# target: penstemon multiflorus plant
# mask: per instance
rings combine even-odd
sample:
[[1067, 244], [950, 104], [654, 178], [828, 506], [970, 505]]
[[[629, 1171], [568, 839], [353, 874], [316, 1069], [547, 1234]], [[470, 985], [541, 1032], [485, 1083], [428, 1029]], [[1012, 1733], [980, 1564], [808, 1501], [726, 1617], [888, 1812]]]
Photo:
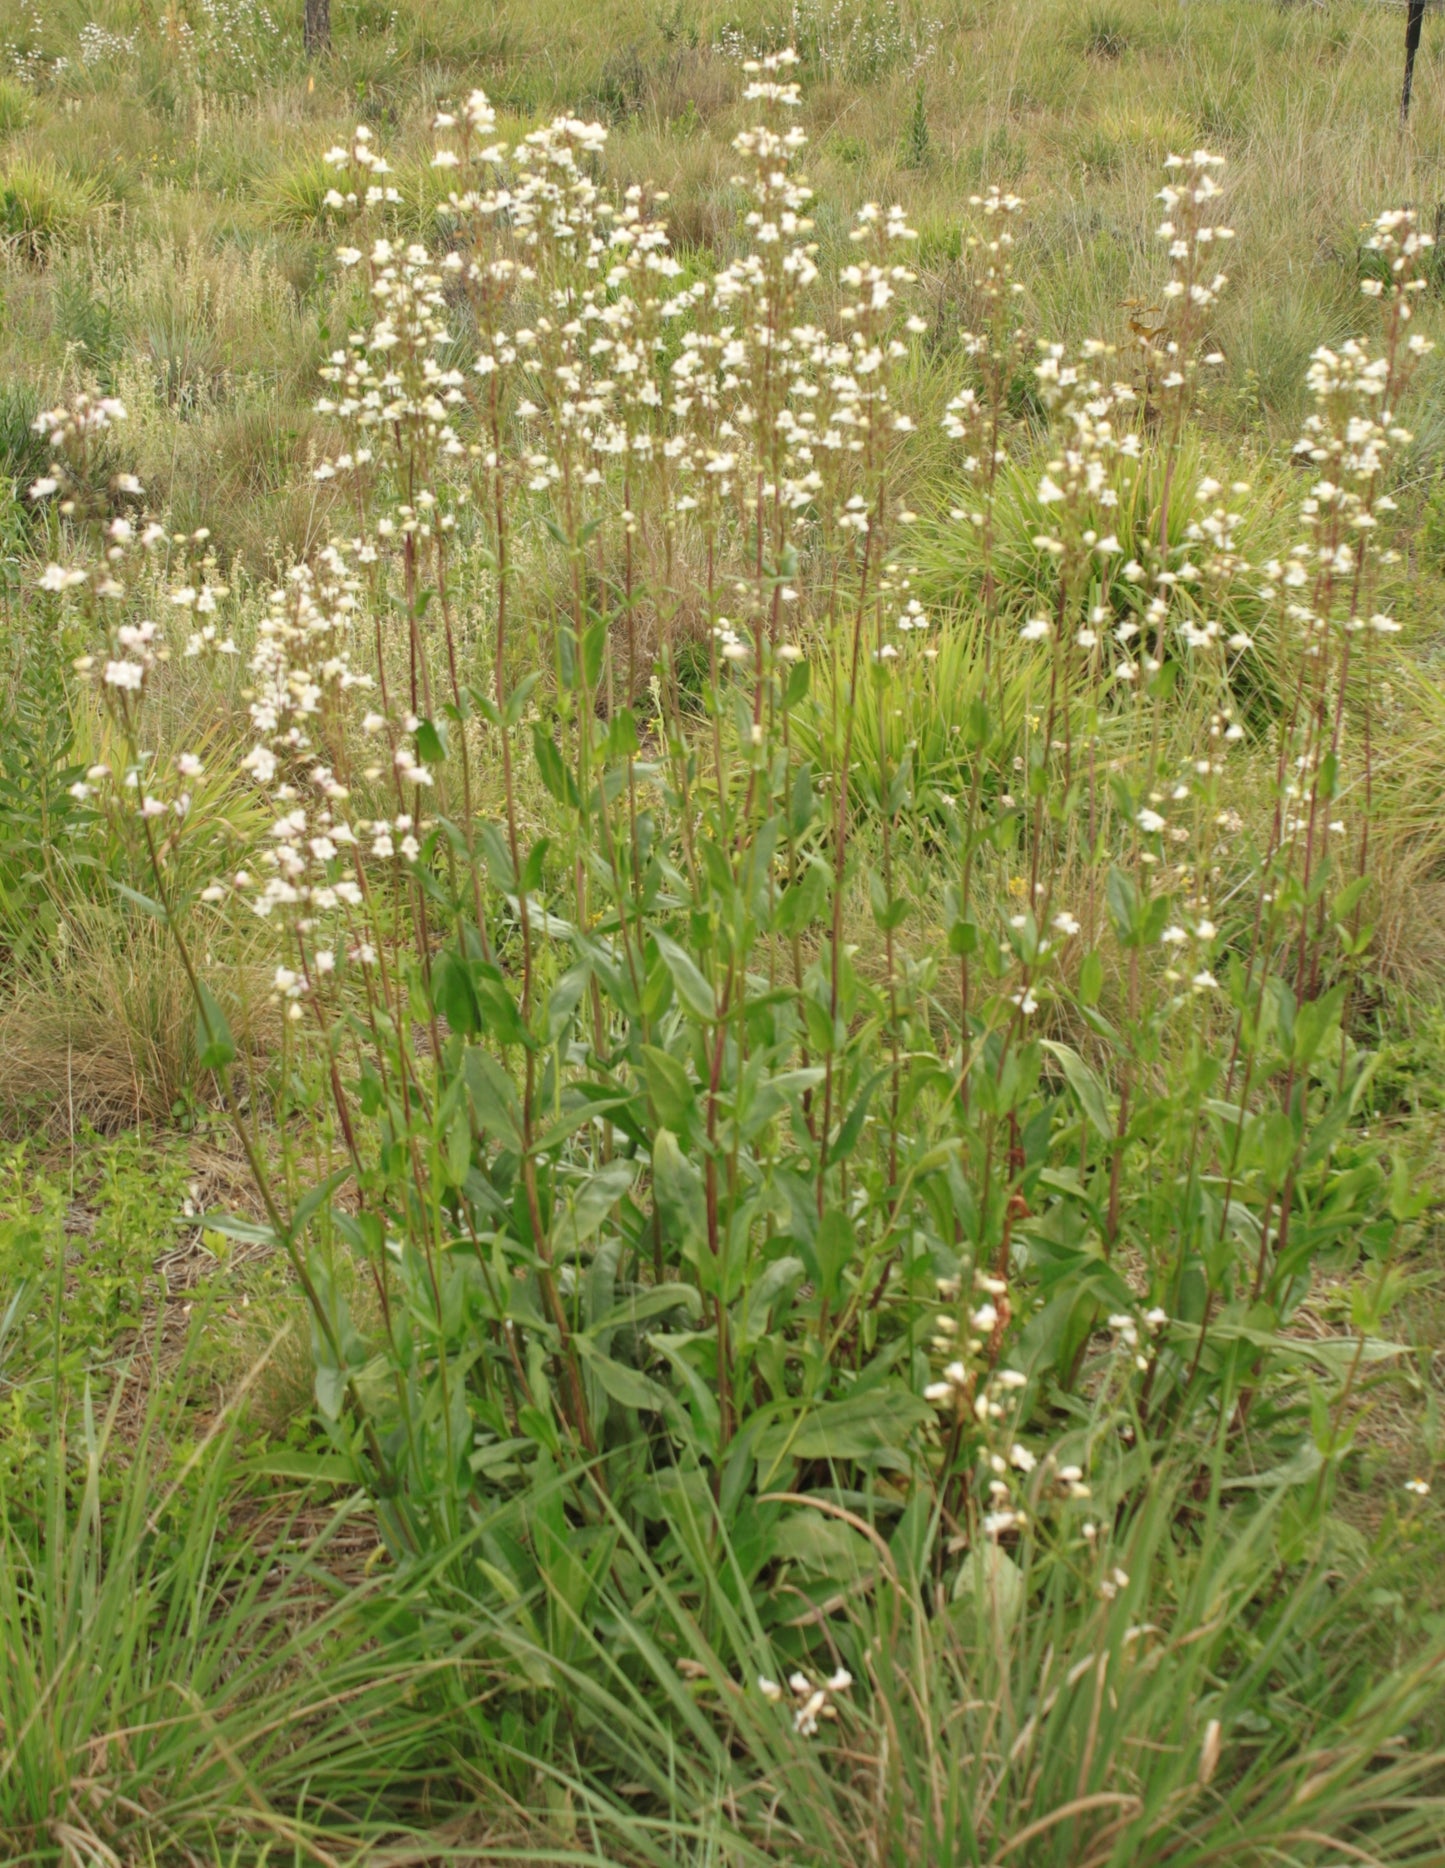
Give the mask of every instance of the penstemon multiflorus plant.
[[[1300, 556], [1250, 567], [1221, 484], [1178, 482], [1213, 278], [1196, 277], [1216, 164], [1197, 154], [1170, 183], [1186, 232], [1164, 227], [1182, 306], [1153, 400], [1112, 376], [1109, 347], [1026, 349], [1010, 261], [1013, 197], [981, 200], [986, 335], [964, 346], [975, 380], [951, 406], [987, 569], [978, 629], [942, 625], [915, 594], [909, 486], [910, 229], [900, 211], [865, 207], [831, 276], [812, 221], [788, 53], [751, 69], [746, 94], [764, 120], [738, 137], [745, 249], [704, 278], [669, 249], [658, 198], [604, 184], [600, 127], [564, 118], [507, 147], [481, 93], [439, 118], [436, 165], [453, 183], [441, 251], [391, 238], [388, 169], [367, 133], [333, 153], [336, 210], [356, 218], [339, 256], [368, 310], [324, 368], [347, 530], [254, 609], [200, 564], [168, 579], [196, 657], [244, 644], [251, 679], [231, 779], [269, 802], [269, 835], [190, 903], [174, 885], [194, 753], [168, 767], [145, 747], [162, 631], [131, 616], [149, 585], [57, 569], [53, 589], [109, 638], [92, 667], [127, 745], [127, 769], [95, 791], [135, 840], [196, 982], [204, 1060], [225, 1085], [277, 1239], [292, 1252], [316, 1318], [317, 1400], [330, 1434], [376, 1490], [398, 1548], [441, 1543], [469, 1527], [486, 1498], [568, 1465], [586, 1470], [569, 1508], [598, 1535], [607, 1509], [675, 1524], [676, 1497], [712, 1498], [763, 1574], [798, 1537], [796, 1494], [832, 1485], [886, 1519], [923, 1499], [963, 1538], [1014, 1536], [1043, 1508], [1083, 1512], [1085, 1454], [1105, 1423], [1240, 1401], [1320, 1247], [1363, 1225], [1382, 1251], [1397, 1225], [1373, 1156], [1345, 1175], [1332, 1165], [1367, 1069], [1348, 1034], [1337, 950], [1363, 958], [1363, 871], [1329, 895], [1329, 841], [1359, 675], [1345, 648], [1367, 611], [1418, 235], [1394, 218], [1386, 362], [1317, 360], [1314, 447], [1350, 500], [1315, 490]], [[1034, 540], [1048, 600], [1018, 628], [994, 538], [1013, 382], [1027, 368], [1051, 426]], [[244, 1055], [202, 959], [251, 915], [274, 931], [280, 1058]], [[1257, 651], [1216, 614], [1243, 583], [1268, 616], [1281, 707], [1267, 752], [1236, 717], [1240, 668]], [[944, 792], [919, 749], [940, 716], [958, 725]], [[1056, 1400], [1087, 1424], [1046, 1450], [1026, 1446]], [[1272, 818], [1248, 793], [1273, 761]]]

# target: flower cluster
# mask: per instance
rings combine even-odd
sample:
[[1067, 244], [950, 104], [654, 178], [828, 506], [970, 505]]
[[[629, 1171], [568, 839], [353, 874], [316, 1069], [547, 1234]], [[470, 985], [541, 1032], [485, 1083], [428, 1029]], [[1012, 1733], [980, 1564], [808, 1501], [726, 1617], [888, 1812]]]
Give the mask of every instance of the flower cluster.
[[[811, 1737], [817, 1734], [820, 1720], [837, 1720], [838, 1714], [835, 1698], [853, 1686], [853, 1677], [846, 1668], [839, 1668], [823, 1682], [815, 1683], [799, 1670], [791, 1674], [787, 1682], [787, 1693], [793, 1700], [793, 1728], [800, 1736]], [[758, 1682], [759, 1691], [770, 1703], [781, 1703], [785, 1697], [783, 1685], [763, 1675]]]

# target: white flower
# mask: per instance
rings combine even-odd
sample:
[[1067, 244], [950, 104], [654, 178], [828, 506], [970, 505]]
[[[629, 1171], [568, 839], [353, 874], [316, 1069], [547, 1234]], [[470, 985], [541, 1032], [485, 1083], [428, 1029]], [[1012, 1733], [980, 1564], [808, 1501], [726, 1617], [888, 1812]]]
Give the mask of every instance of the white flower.
[[1221, 1722], [1217, 1719], [1211, 1719], [1207, 1723], [1203, 1737], [1197, 1776], [1200, 1783], [1206, 1785], [1213, 1779], [1218, 1766], [1221, 1750], [1222, 1731]]
[[144, 670], [140, 664], [128, 661], [109, 661], [106, 665], [103, 677], [105, 684], [126, 691], [139, 691], [144, 678]]
[[1158, 812], [1146, 807], [1138, 813], [1137, 821], [1141, 829], [1148, 834], [1158, 833], [1165, 828], [1166, 821]]
[[1421, 1479], [1412, 1479], [1405, 1482], [1404, 1489], [1417, 1496], [1422, 1497], [1429, 1495], [1431, 1488], [1429, 1482]]

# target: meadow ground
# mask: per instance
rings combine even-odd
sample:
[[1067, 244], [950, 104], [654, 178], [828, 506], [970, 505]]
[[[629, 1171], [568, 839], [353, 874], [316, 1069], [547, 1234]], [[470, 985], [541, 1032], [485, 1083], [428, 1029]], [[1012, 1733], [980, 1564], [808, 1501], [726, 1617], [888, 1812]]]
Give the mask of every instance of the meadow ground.
[[1445, 1068], [1445, 296], [1445, 23], [1427, 17], [1408, 131], [1397, 121], [1404, 9], [1360, 0], [885, 0], [332, 2], [330, 49], [305, 56], [299, 0], [0, 0], [0, 1860], [73, 1864], [428, 1862], [1019, 1864], [1445, 1862], [1441, 1169]]

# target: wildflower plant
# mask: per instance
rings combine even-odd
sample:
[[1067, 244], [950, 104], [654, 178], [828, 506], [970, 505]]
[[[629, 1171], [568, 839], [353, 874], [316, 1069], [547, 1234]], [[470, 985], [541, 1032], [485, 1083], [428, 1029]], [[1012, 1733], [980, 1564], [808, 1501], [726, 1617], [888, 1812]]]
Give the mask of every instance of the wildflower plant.
[[[607, 180], [602, 126], [565, 116], [509, 144], [480, 91], [436, 118], [447, 235], [437, 248], [397, 238], [387, 161], [365, 129], [332, 154], [339, 262], [366, 310], [321, 372], [341, 521], [327, 546], [249, 609], [205, 549], [120, 511], [128, 483], [81, 509], [89, 403], [53, 417], [56, 564], [39, 582], [125, 744], [124, 764], [83, 781], [151, 875], [133, 905], [168, 922], [196, 991], [200, 1044], [313, 1312], [317, 1410], [400, 1554], [439, 1549], [478, 1524], [496, 1493], [565, 1494], [481, 1564], [479, 1588], [526, 1591], [540, 1571], [579, 1618], [623, 1561], [618, 1526], [729, 1540], [748, 1587], [797, 1567], [826, 1604], [848, 1562], [814, 1537], [816, 1498], [905, 1540], [920, 1514], [943, 1529], [938, 1560], [1035, 1538], [1089, 1561], [1100, 1466], [1157, 1430], [1249, 1413], [1301, 1364], [1280, 1336], [1322, 1251], [1367, 1250], [1380, 1266], [1356, 1317], [1360, 1359], [1391, 1303], [1390, 1253], [1417, 1209], [1404, 1177], [1350, 1131], [1371, 1067], [1351, 1020], [1351, 985], [1369, 954], [1371, 709], [1390, 623], [1375, 609], [1402, 395], [1419, 346], [1407, 330], [1423, 238], [1404, 214], [1381, 218], [1383, 345], [1317, 353], [1304, 447], [1319, 475], [1287, 559], [1247, 563], [1222, 483], [1180, 477], [1215, 293], [1214, 158], [1174, 163], [1165, 196], [1172, 307], [1146, 394], [1102, 341], [1075, 355], [1031, 336], [1012, 256], [1015, 197], [979, 200], [981, 328], [945, 425], [958, 450], [955, 499], [984, 544], [983, 601], [966, 626], [942, 620], [918, 594], [909, 493], [912, 232], [901, 209], [864, 205], [835, 279], [823, 276], [791, 51], [744, 67], [756, 122], [735, 139], [746, 241], [708, 277], [671, 251], [661, 196]], [[179, 661], [243, 656], [245, 749], [227, 781], [266, 804], [267, 832], [191, 888], [198, 748], [156, 752], [151, 710]], [[1055, 569], [1048, 609], [1017, 620], [992, 551], [994, 513], [1024, 375], [1049, 424], [1035, 548]], [[1235, 674], [1254, 645], [1218, 620], [1241, 587], [1274, 618], [1283, 700], [1265, 740], [1235, 716]], [[271, 937], [279, 1057], [252, 1042], [208, 956], [258, 921]], [[779, 1600], [767, 1612], [799, 1663], [777, 1698], [810, 1736], [851, 1683]], [[945, 706], [939, 669], [966, 685], [947, 792], [898, 729]], [[1339, 1369], [1309, 1439], [1326, 1473], [1347, 1445], [1358, 1378]], [[1145, 550], [1120, 542], [1118, 503], [1157, 464]], [[1299, 1447], [1298, 1385], [1259, 1424], [1275, 1456]]]

